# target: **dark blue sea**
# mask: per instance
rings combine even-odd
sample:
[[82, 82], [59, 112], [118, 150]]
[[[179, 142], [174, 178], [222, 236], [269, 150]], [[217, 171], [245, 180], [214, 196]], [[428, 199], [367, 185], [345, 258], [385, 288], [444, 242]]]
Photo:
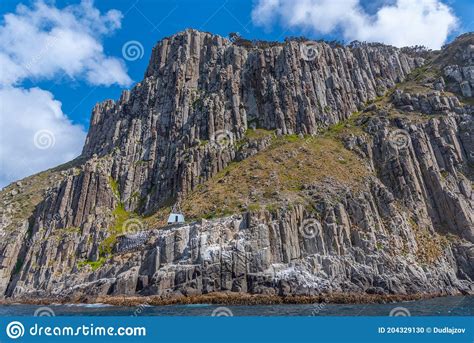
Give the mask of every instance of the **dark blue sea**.
[[0, 316], [28, 316], [39, 315], [46, 316], [50, 315], [61, 316], [184, 316], [311, 316], [443, 316], [474, 316], [474, 296], [451, 296], [417, 301], [383, 304], [326, 304], [300, 305], [266, 305], [244, 306], [230, 306], [208, 305], [204, 304], [194, 305], [146, 306], [127, 307], [113, 306], [101, 304], [83, 305], [48, 305], [47, 307], [31, 305], [0, 305]]

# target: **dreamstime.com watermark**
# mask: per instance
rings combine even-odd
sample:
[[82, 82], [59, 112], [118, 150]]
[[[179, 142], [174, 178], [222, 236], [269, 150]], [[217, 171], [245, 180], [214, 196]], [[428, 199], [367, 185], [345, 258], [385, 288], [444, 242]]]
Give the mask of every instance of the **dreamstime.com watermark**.
[[230, 146], [234, 145], [235, 140], [235, 136], [234, 135], [231, 131], [227, 130], [218, 130], [213, 134], [211, 135], [210, 140], [211, 147], [215, 149], [216, 150], [222, 150], [227, 148]]
[[131, 41], [127, 41], [122, 47], [122, 54], [124, 58], [128, 61], [135, 61], [142, 58], [144, 55], [144, 48], [140, 41], [132, 40]]
[[132, 218], [125, 221], [122, 226], [122, 234], [125, 235], [133, 235], [145, 230], [144, 224], [143, 223], [140, 219], [136, 218]]
[[33, 139], [34, 144], [38, 149], [43, 150], [49, 149], [53, 147], [54, 147], [56, 139], [54, 133], [51, 131], [46, 129], [42, 129], [35, 132]]
[[408, 147], [410, 145], [411, 141], [410, 135], [406, 130], [398, 129], [389, 133], [388, 137], [390, 145], [395, 149], [398, 150], [404, 149]]
[[311, 314], [311, 316], [316, 316], [320, 314], [326, 307], [326, 303], [322, 302], [323, 303], [319, 303], [313, 304]]
[[322, 226], [320, 222], [316, 219], [312, 218], [309, 218], [304, 220], [302, 224], [300, 225], [299, 230], [302, 236], [307, 239], [311, 239], [321, 234], [322, 232]]
[[123, 326], [114, 327], [110, 326], [95, 326], [94, 324], [70, 326], [52, 326], [35, 324], [27, 328], [19, 321], [11, 321], [6, 328], [6, 334], [11, 339], [19, 339], [25, 336], [36, 337], [74, 337], [78, 336], [91, 337], [99, 336], [108, 337], [145, 337], [147, 332], [145, 327]]
[[54, 317], [55, 315], [55, 314], [54, 310], [49, 307], [40, 307], [34, 312], [34, 316], [37, 317]]
[[212, 312], [211, 316], [214, 317], [232, 317], [233, 315], [233, 313], [229, 308], [225, 307], [216, 307]]
[[306, 42], [305, 42], [300, 45], [300, 49], [301, 57], [306, 61], [312, 61], [316, 59], [318, 55], [317, 44], [316, 42], [308, 41]]
[[148, 306], [150, 306], [148, 302], [146, 302], [144, 303], [139, 305], [135, 310], [131, 316], [134, 317], [136, 317], [140, 315], [145, 311]]
[[399, 317], [397, 316], [407, 317], [411, 316], [411, 314], [409, 310], [407, 308], [403, 307], [395, 307], [390, 311], [389, 316], [394, 316]]

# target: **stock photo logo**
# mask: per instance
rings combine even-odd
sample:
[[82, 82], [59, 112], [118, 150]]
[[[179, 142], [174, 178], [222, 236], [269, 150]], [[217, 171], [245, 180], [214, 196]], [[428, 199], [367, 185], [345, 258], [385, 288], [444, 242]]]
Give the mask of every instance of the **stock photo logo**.
[[142, 44], [138, 41], [136, 40], [132, 40], [127, 42], [122, 46], [122, 54], [124, 59], [128, 61], [135, 61], [140, 59], [143, 58], [144, 54], [144, 48]]
[[389, 316], [396, 317], [407, 317], [411, 316], [411, 314], [409, 310], [407, 308], [403, 307], [395, 307], [390, 311]]
[[401, 129], [397, 129], [389, 133], [388, 139], [390, 144], [394, 149], [399, 150], [406, 148], [410, 145], [411, 139], [409, 133], [405, 130]]
[[300, 45], [300, 52], [303, 59], [303, 60], [308, 61], [312, 61], [316, 59], [318, 55], [317, 47], [317, 43], [315, 42], [307, 41], [309, 42], [305, 42]]
[[41, 150], [45, 150], [54, 147], [56, 141], [54, 133], [52, 131], [45, 129], [43, 129], [38, 131], [34, 134], [34, 139], [33, 137], [34, 144], [37, 148]]
[[7, 336], [11, 339], [17, 339], [23, 337], [25, 333], [25, 329], [23, 324], [21, 322], [17, 321], [13, 321], [8, 324], [6, 328], [6, 332]]
[[54, 310], [49, 307], [40, 307], [34, 312], [34, 316], [37, 317], [54, 317], [55, 315], [55, 314]]
[[225, 307], [219, 307], [215, 309], [214, 309], [211, 315], [213, 317], [233, 317], [233, 313], [229, 308]]
[[317, 219], [311, 218], [304, 220], [299, 229], [299, 230], [301, 234], [304, 238], [309, 239], [313, 238], [321, 234], [322, 230], [322, 225]]
[[211, 136], [210, 141], [211, 147], [216, 150], [223, 150], [233, 145], [235, 140], [234, 135], [231, 131], [227, 130], [218, 130]]
[[125, 221], [122, 226], [122, 234], [125, 235], [133, 235], [140, 232], [144, 230], [144, 225], [142, 221], [136, 218], [132, 218]]

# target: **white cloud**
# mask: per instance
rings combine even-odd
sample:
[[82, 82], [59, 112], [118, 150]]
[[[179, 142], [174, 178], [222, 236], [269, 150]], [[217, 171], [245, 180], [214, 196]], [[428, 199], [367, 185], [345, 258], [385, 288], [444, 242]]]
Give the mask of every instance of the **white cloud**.
[[108, 85], [115, 84], [128, 86], [131, 82], [121, 59], [105, 56], [100, 38], [104, 35], [109, 34], [120, 27], [121, 13], [115, 10], [109, 11], [103, 15], [94, 7], [91, 1], [84, 1], [78, 5], [74, 5], [61, 9], [48, 5], [41, 1], [36, 1], [31, 9], [23, 5], [18, 6], [15, 13], [9, 13], [4, 16], [4, 22], [0, 29], [0, 60], [5, 67], [0, 70], [0, 85], [6, 85], [17, 84], [26, 78], [33, 79], [49, 79], [60, 73], [64, 73], [71, 78], [80, 78], [86, 75], [86, 79], [89, 83], [97, 85]]
[[85, 132], [81, 126], [72, 124], [62, 111], [60, 102], [54, 99], [51, 93], [38, 88], [25, 89], [19, 88], [7, 87], [0, 89], [0, 101], [1, 105], [0, 120], [1, 129], [0, 159], [1, 163], [0, 170], [0, 185], [4, 186], [9, 182], [52, 167], [73, 159], [79, 154], [85, 139]]
[[[36, 81], [56, 79], [65, 74], [71, 79], [84, 80], [92, 85], [109, 86], [113, 84], [127, 87], [132, 82], [121, 59], [105, 55], [101, 39], [121, 27], [122, 14], [114, 9], [102, 14], [96, 9], [91, 0], [84, 0], [79, 4], [59, 8], [39, 0], [30, 6], [18, 5], [14, 13], [5, 14], [0, 27], [0, 187], [20, 178], [70, 160], [80, 154], [86, 133], [81, 126], [73, 124], [61, 110], [61, 105], [50, 92], [37, 88], [25, 89], [21, 82], [28, 80]], [[52, 140], [54, 144], [48, 144], [48, 139]]]
[[252, 19], [255, 24], [269, 28], [277, 21], [285, 27], [297, 28], [316, 33], [326, 34], [340, 31], [345, 40], [375, 41], [398, 46], [424, 45], [434, 49], [440, 48], [447, 38], [449, 33], [457, 26], [457, 19], [450, 8], [438, 0], [397, 0], [381, 6], [374, 15], [369, 15], [362, 7], [359, 0], [259, 0], [252, 12]]

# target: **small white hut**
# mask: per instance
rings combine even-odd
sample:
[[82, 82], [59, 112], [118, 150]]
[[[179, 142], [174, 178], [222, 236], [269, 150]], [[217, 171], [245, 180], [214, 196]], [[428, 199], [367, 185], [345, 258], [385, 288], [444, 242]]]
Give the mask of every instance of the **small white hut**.
[[169, 226], [171, 224], [183, 223], [185, 222], [184, 215], [180, 213], [175, 213], [171, 212], [168, 218], [168, 222]]
[[173, 208], [168, 218], [168, 225], [185, 223], [185, 220], [184, 216], [181, 211], [180, 208], [179, 204], [176, 204]]

